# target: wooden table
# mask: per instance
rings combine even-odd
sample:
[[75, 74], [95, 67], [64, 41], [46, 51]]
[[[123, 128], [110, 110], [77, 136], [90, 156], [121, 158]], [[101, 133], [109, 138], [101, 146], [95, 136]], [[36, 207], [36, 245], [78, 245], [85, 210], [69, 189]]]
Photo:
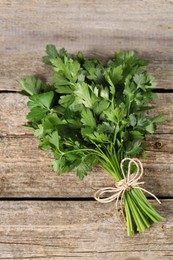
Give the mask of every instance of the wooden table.
[[[173, 259], [173, 122], [173, 0], [131, 0], [86, 1], [68, 0], [51, 1], [45, 0], [0, 0], [0, 7], [0, 149], [0, 259], [52, 259], [81, 259], [88, 260], [92, 259], [125, 260]], [[125, 227], [121, 224], [116, 212], [114, 202], [107, 205], [100, 204], [93, 199], [93, 186], [98, 188], [108, 185], [113, 185], [114, 180], [97, 167], [88, 175], [83, 182], [79, 181], [73, 172], [60, 177], [49, 167], [50, 159], [49, 155], [37, 149], [38, 142], [32, 137], [32, 132], [25, 128], [27, 110], [26, 106], [27, 98], [19, 94], [20, 86], [15, 81], [26, 75], [34, 75], [51, 80], [50, 72], [48, 68], [42, 64], [41, 58], [44, 54], [45, 46], [49, 43], [55, 44], [58, 48], [65, 47], [69, 52], [74, 53], [80, 49], [88, 56], [96, 56], [103, 59], [113, 56], [116, 50], [133, 49], [140, 55], [150, 60], [149, 72], [153, 72], [157, 80], [157, 91], [159, 98], [156, 102], [157, 111], [164, 113], [167, 117], [166, 122], [158, 127], [156, 134], [147, 138], [148, 145], [148, 159], [144, 162], [145, 172], [145, 187], [159, 197], [162, 202], [161, 206], [151, 199], [151, 202], [166, 219], [153, 227], [143, 234], [138, 234], [132, 237], [127, 237]]]

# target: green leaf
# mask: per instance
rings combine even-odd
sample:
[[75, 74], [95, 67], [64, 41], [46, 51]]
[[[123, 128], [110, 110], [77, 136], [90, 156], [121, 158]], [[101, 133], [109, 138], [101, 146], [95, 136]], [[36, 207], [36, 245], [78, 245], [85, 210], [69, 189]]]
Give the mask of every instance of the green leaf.
[[165, 121], [166, 120], [166, 116], [164, 115], [159, 115], [154, 118], [152, 120], [153, 123], [161, 123]]
[[111, 81], [112, 81], [114, 85], [117, 85], [121, 80], [122, 79], [123, 67], [122, 65], [117, 66], [119, 67], [111, 68], [111, 70], [109, 72]]
[[57, 126], [57, 125], [61, 123], [62, 120], [58, 117], [56, 113], [52, 113], [54, 114], [50, 114], [46, 116], [44, 122], [43, 120], [44, 129], [49, 128], [51, 129], [52, 127], [52, 129]]
[[135, 126], [137, 121], [135, 115], [131, 114], [130, 115], [129, 117], [131, 126], [135, 127], [133, 126]]
[[49, 91], [51, 92], [48, 92], [36, 95], [32, 95], [30, 98], [30, 102], [28, 102], [28, 107], [32, 109], [34, 107], [38, 106], [40, 107], [49, 109], [51, 105], [54, 95], [53, 91]]
[[58, 172], [59, 168], [59, 160], [53, 160], [51, 164], [52, 167], [55, 172]]
[[73, 169], [77, 167], [81, 162], [81, 158], [80, 153], [73, 153], [73, 151], [70, 152], [72, 153], [64, 154], [64, 155], [59, 157], [58, 160], [53, 161], [52, 165], [54, 170], [58, 171], [58, 174], [61, 175], [64, 173], [69, 172]]
[[142, 152], [142, 149], [140, 145], [140, 142], [136, 141], [137, 142], [134, 142], [130, 144], [130, 141], [129, 144], [125, 152], [126, 156], [135, 156], [141, 152]]
[[139, 131], [133, 130], [135, 131], [130, 131], [130, 135], [134, 138], [132, 139], [136, 141], [142, 140], [144, 139], [144, 138], [143, 134]]
[[91, 110], [89, 109], [83, 109], [83, 111], [81, 113], [82, 118], [81, 121], [84, 125], [89, 126], [92, 128], [95, 128], [96, 126], [96, 121]]
[[34, 131], [34, 136], [37, 138], [42, 138], [44, 133], [44, 129], [42, 124], [39, 124], [38, 127], [39, 128]]
[[18, 81], [19, 83], [23, 88], [26, 94], [27, 93], [28, 95], [32, 95], [30, 96], [37, 94], [41, 91], [42, 81], [40, 79], [36, 79], [36, 78], [32, 76], [29, 76], [25, 77], [25, 78]]
[[78, 179], [83, 180], [86, 175], [87, 177], [87, 168], [85, 163], [81, 163], [77, 168], [76, 175], [80, 178]]
[[94, 83], [98, 83], [102, 82], [104, 78], [103, 76], [103, 72], [104, 70], [102, 64], [98, 60], [94, 59], [93, 60], [89, 59], [91, 60], [85, 60], [84, 65], [83, 65], [86, 71], [86, 75], [87, 79], [88, 79], [92, 82], [93, 81]]
[[95, 95], [93, 92], [91, 96], [91, 92], [88, 86], [88, 84], [87, 84], [83, 82], [84, 83], [78, 84], [80, 83], [76, 84], [76, 91], [75, 89], [74, 93], [76, 96], [76, 102], [80, 104], [85, 104], [83, 105], [87, 108], [92, 108], [92, 107], [96, 101], [97, 100]]
[[93, 166], [95, 165], [96, 161], [95, 156], [89, 155], [91, 156], [85, 156], [83, 157], [81, 162], [76, 169], [77, 169], [76, 174], [80, 179], [80, 180], [84, 180], [83, 179], [87, 174], [90, 170], [91, 171]]
[[[66, 89], [68, 89], [69, 92], [70, 88], [70, 85], [69, 87], [70, 83], [69, 80], [66, 78], [62, 72], [58, 72], [57, 74], [56, 70], [54, 76], [55, 80], [55, 84], [54, 85], [56, 89], [56, 92], [61, 93], [68, 93]], [[62, 87], [63, 86], [65, 87]], [[71, 91], [70, 92], [71, 94]]]
[[109, 72], [110, 71], [105, 71], [104, 74], [105, 80], [110, 84], [109, 89], [110, 87], [110, 92], [114, 97], [116, 90], [115, 92], [115, 87], [110, 77]]
[[95, 133], [89, 134], [88, 133], [88, 137], [92, 140], [96, 142], [101, 142], [101, 143], [105, 142], [109, 142], [110, 141], [108, 135], [107, 134], [99, 133], [95, 131], [93, 132]]
[[95, 113], [99, 115], [102, 114], [103, 111], [107, 110], [110, 104], [107, 100], [104, 99], [99, 102], [95, 103], [95, 105], [93, 109]]
[[56, 72], [57, 70], [57, 72], [60, 71], [64, 71], [65, 69], [65, 65], [63, 61], [60, 57], [55, 57], [57, 58], [51, 58], [50, 61], [53, 66], [57, 68]]
[[84, 140], [88, 140], [88, 136], [93, 133], [93, 128], [92, 128], [88, 126], [84, 127], [82, 127], [81, 130], [81, 134], [84, 139]]
[[84, 60], [84, 56], [83, 52], [79, 51], [78, 51], [77, 55], [78, 61], [79, 59], [82, 63]]
[[67, 123], [73, 128], [79, 128], [80, 129], [82, 124], [80, 123], [82, 122], [75, 120], [77, 119], [66, 119]]
[[50, 143], [54, 145], [55, 147], [59, 149], [59, 141], [60, 137], [59, 136], [58, 131], [54, 131], [54, 133], [53, 131], [49, 137], [49, 139], [48, 139]]
[[60, 105], [66, 108], [68, 108], [74, 101], [74, 96], [72, 95], [61, 95], [59, 102]]
[[[58, 83], [59, 84], [55, 84], [56, 92], [62, 94], [72, 94], [73, 93], [73, 89], [69, 86], [68, 86], [66, 81], [66, 84], [63, 84], [61, 85], [59, 80]], [[62, 84], [62, 80], [61, 82]], [[63, 82], [65, 83], [65, 81]]]
[[105, 99], [109, 99], [109, 90], [106, 86], [105, 88], [101, 89], [100, 94], [101, 97]]
[[80, 64], [75, 60], [70, 59], [72, 58], [65, 57], [63, 61], [60, 57], [58, 57], [56, 58], [50, 59], [50, 61], [54, 67], [55, 75], [56, 80], [58, 85], [72, 84], [72, 83], [74, 84], [77, 80], [79, 76], [78, 74], [80, 70]]
[[133, 78], [135, 83], [137, 84], [137, 87], [142, 89], [145, 90], [146, 77], [147, 76], [143, 74], [145, 73], [141, 73], [139, 74], [135, 74]]
[[113, 123], [109, 122], [104, 122], [103, 120], [102, 124], [98, 124], [97, 127], [97, 132], [100, 133], [114, 133], [115, 129], [115, 125]]
[[45, 138], [41, 139], [41, 141], [39, 145], [39, 149], [44, 150], [42, 151], [46, 151], [50, 149], [50, 145], [49, 141]]
[[54, 45], [53, 45], [50, 44], [46, 46], [46, 51], [48, 55], [52, 58], [56, 58], [58, 55], [58, 53]]
[[65, 49], [66, 48], [61, 48], [58, 54], [58, 56], [62, 59], [66, 58], [64, 57], [70, 58], [70, 56]]
[[46, 108], [35, 107], [31, 110], [32, 111], [28, 113], [27, 118], [28, 120], [33, 121], [39, 121], [44, 118], [48, 111]]
[[124, 103], [122, 103], [118, 106], [120, 107], [115, 107], [117, 108], [113, 109], [110, 107], [106, 110], [105, 109], [104, 113], [107, 117], [107, 119], [115, 123], [116, 124], [120, 122], [123, 122], [123, 118], [124, 120], [127, 114], [127, 110]]
[[150, 124], [146, 126], [146, 131], [152, 134], [153, 132], [154, 134], [155, 129], [154, 125], [155, 124], [151, 123]]

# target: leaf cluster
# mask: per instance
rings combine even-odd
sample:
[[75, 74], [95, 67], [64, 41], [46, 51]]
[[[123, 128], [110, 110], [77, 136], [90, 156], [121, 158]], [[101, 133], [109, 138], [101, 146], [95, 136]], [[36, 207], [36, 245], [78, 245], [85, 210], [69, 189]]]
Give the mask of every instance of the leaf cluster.
[[52, 67], [54, 80], [51, 85], [31, 76], [26, 77], [19, 81], [23, 88], [22, 93], [29, 96], [28, 106], [30, 110], [27, 116], [28, 120], [28, 126], [34, 129], [34, 136], [40, 139], [40, 149], [46, 150], [50, 150], [54, 160], [52, 163], [53, 169], [61, 175], [74, 169], [81, 180], [90, 171], [95, 164], [99, 164], [117, 179], [121, 179], [118, 166], [121, 160], [125, 157], [136, 156], [144, 152], [144, 148], [142, 144], [146, 134], [150, 134], [154, 133], [157, 123], [164, 121], [164, 116], [160, 115], [152, 119], [146, 112], [154, 107], [150, 104], [156, 96], [152, 91], [155, 86], [154, 77], [147, 73], [146, 68], [148, 62], [138, 57], [133, 51], [123, 51], [115, 53], [114, 58], [109, 60], [105, 66], [99, 59], [89, 59], [85, 57], [82, 52], [78, 52], [77, 55], [69, 55], [64, 48], [58, 52], [53, 44], [46, 47], [47, 56], [43, 57], [43, 62]]

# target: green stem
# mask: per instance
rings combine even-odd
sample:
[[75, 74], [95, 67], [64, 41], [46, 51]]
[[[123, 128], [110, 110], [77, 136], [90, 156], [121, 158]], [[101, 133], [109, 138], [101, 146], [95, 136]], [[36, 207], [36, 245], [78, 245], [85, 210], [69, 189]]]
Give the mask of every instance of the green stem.
[[[150, 227], [151, 224], [159, 221], [163, 219], [154, 209], [150, 204], [143, 192], [138, 188], [133, 188], [129, 191], [126, 191], [123, 198], [124, 202], [125, 212], [127, 224], [127, 232], [128, 236], [133, 235], [136, 231], [140, 232], [144, 232], [146, 228]], [[109, 154], [101, 149], [100, 148], [96, 143], [96, 149], [84, 149], [86, 148], [74, 150], [76, 151], [74, 152], [80, 152], [84, 151], [89, 153], [93, 153], [94, 156], [95, 154], [100, 162], [101, 167], [104, 169], [113, 176], [116, 180], [117, 181], [121, 181], [122, 177], [120, 166], [115, 149], [110, 147], [111, 151], [109, 151]], [[72, 152], [70, 151], [63, 153], [66, 154]]]
[[130, 191], [130, 196], [133, 202], [133, 204], [136, 209], [136, 210], [138, 213], [141, 219], [141, 223], [143, 223], [144, 229], [141, 231], [143, 231], [150, 226], [150, 224], [148, 220], [145, 216], [146, 216], [143, 211], [140, 210], [140, 208], [136, 202], [137, 201], [133, 199], [132, 191], [131, 193]]
[[142, 191], [137, 188], [134, 188], [129, 191], [125, 192], [124, 197], [125, 211], [127, 223], [127, 232], [128, 236], [133, 235], [136, 231], [140, 232], [144, 232], [146, 228], [149, 228], [153, 223], [157, 223], [159, 221], [163, 220], [163, 219], [155, 210], [150, 204], [149, 202]]
[[128, 236], [133, 235], [134, 233], [134, 229], [132, 219], [131, 211], [130, 211], [126, 195], [126, 194], [125, 192], [124, 197], [125, 211], [127, 223], [127, 232]]
[[[133, 188], [129, 191], [126, 191], [123, 198], [124, 202], [124, 206], [126, 219], [127, 223], [127, 232], [128, 236], [133, 235], [136, 231], [141, 232], [143, 232], [153, 224], [163, 219], [156, 211], [151, 205], [143, 192], [140, 188]], [[117, 182], [118, 181], [122, 179], [120, 167], [117, 157], [115, 152], [112, 153], [113, 157], [110, 157], [109, 161], [113, 164], [113, 168], [116, 169], [116, 174], [111, 173], [111, 175], [115, 177]], [[108, 169], [106, 170], [110, 171], [109, 167], [104, 165], [103, 168]]]
[[119, 177], [118, 172], [120, 172], [116, 169], [119, 167], [116, 167], [112, 162], [99, 147], [98, 151], [97, 149], [85, 148], [80, 148], [82, 149], [78, 149], [74, 150], [61, 153], [61, 157], [65, 156], [64, 155], [76, 152], [76, 153], [84, 151], [87, 152], [91, 152], [96, 155], [98, 159], [101, 163], [102, 168], [103, 168], [107, 171], [117, 180], [119, 180]]
[[137, 189], [133, 188], [135, 189], [132, 189], [132, 192], [134, 200], [136, 200], [136, 201], [138, 205], [144, 213], [146, 213], [151, 219], [154, 223], [158, 222], [159, 220], [163, 220], [163, 216], [162, 218], [150, 204], [146, 197], [145, 198], [145, 202], [142, 201], [139, 196], [136, 192]]
[[129, 192], [127, 192], [127, 201], [129, 205], [129, 207], [131, 211], [134, 221], [135, 222], [137, 227], [137, 231], [142, 232], [145, 230], [145, 227], [137, 210], [136, 209], [135, 204], [134, 206], [134, 202], [130, 196]]

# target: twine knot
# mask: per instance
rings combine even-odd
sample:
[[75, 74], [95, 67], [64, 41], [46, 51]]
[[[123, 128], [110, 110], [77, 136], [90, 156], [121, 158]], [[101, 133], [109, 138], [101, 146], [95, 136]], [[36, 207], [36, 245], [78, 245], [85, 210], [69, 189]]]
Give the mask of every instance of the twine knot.
[[[99, 189], [94, 195], [94, 198], [98, 201], [102, 203], [108, 203], [113, 201], [116, 200], [116, 208], [118, 208], [118, 204], [120, 200], [122, 206], [123, 195], [124, 196], [125, 191], [129, 191], [133, 188], [137, 188], [149, 194], [156, 199], [159, 204], [161, 204], [160, 200], [152, 193], [145, 189], [140, 186], [141, 185], [145, 183], [140, 181], [138, 181], [142, 178], [143, 174], [143, 166], [140, 160], [136, 158], [124, 158], [121, 162], [120, 167], [123, 177], [123, 179], [115, 183], [115, 187], [107, 187]], [[127, 177], [124, 172], [123, 165], [125, 161], [129, 161], [128, 166]], [[132, 174], [131, 175], [131, 170], [132, 164], [136, 164], [136, 172]], [[102, 197], [107, 194], [110, 193], [111, 195], [106, 197]]]

